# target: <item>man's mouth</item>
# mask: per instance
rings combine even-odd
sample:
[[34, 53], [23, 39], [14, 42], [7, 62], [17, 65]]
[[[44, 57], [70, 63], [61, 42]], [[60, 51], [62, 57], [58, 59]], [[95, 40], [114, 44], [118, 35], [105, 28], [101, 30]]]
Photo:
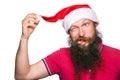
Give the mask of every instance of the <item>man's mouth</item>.
[[78, 43], [76, 44], [81, 45], [85, 45], [86, 41], [84, 40], [80, 40], [76, 42]]

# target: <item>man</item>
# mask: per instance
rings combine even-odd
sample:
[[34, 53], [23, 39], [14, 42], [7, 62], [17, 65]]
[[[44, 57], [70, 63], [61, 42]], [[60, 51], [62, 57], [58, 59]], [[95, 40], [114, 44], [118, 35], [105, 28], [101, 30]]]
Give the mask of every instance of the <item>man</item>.
[[45, 20], [51, 22], [55, 22], [59, 19], [63, 19], [63, 26], [70, 37], [69, 44], [70, 44], [70, 48], [62, 48], [54, 52], [48, 56], [34, 64], [30, 65], [29, 63], [28, 54], [28, 41], [30, 36], [39, 23], [38, 16], [37, 14], [33, 13], [27, 15], [22, 22], [22, 34], [19, 47], [16, 55], [15, 72], [15, 79], [22, 80], [28, 80], [41, 79], [50, 75], [58, 74], [60, 79], [61, 80], [120, 80], [120, 50], [107, 46], [103, 44], [101, 39], [99, 33], [96, 28], [99, 23], [99, 22], [95, 13], [90, 7], [89, 5], [85, 4], [81, 5], [73, 5], [65, 8], [59, 11], [55, 16], [50, 17], [40, 16]]

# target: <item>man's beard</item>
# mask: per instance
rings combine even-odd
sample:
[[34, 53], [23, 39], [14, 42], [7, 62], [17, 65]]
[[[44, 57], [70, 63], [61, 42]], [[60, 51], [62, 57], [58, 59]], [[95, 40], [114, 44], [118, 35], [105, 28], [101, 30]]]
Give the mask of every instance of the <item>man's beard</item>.
[[[72, 60], [74, 65], [75, 73], [75, 74], [79, 73], [83, 70], [92, 70], [92, 72], [94, 72], [95, 66], [99, 66], [101, 62], [101, 58], [100, 53], [98, 49], [98, 46], [101, 41], [99, 37], [97, 35], [92, 38], [87, 38], [83, 37], [81, 38], [79, 37], [76, 41], [71, 43], [71, 47], [70, 48]], [[89, 42], [89, 45], [87, 46], [83, 46], [85, 45], [79, 46], [77, 43], [77, 41], [81, 40], [82, 40], [86, 42]]]

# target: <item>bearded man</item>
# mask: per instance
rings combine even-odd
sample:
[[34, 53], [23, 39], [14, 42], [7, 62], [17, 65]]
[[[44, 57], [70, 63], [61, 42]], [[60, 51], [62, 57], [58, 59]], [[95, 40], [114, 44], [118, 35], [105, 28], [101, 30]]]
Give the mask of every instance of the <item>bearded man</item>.
[[[16, 55], [15, 72], [15, 79], [27, 80], [36, 79], [41, 79], [50, 75], [58, 74], [60, 79], [61, 80], [120, 80], [120, 50], [113, 48], [103, 44], [99, 33], [96, 28], [98, 27], [99, 22], [95, 13], [88, 4], [79, 4], [77, 5], [73, 5], [65, 8], [59, 11], [55, 16], [50, 17], [42, 16], [37, 15], [39, 14], [32, 13], [27, 15], [24, 19], [22, 23], [22, 33], [19, 47]], [[66, 32], [68, 33], [69, 37], [69, 41], [70, 47], [68, 48], [61, 48], [58, 50], [49, 55], [43, 59], [42, 59], [36, 63], [31, 65], [29, 64], [28, 53], [28, 41], [31, 34], [39, 23], [38, 16], [49, 22], [55, 22], [59, 19], [63, 19], [63, 26]]]

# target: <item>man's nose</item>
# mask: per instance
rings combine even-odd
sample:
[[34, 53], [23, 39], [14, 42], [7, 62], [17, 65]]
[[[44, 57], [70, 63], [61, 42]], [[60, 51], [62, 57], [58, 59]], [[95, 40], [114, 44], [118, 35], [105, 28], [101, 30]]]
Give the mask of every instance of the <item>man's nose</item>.
[[81, 27], [79, 30], [79, 36], [84, 36], [84, 34], [85, 34], [83, 29]]

